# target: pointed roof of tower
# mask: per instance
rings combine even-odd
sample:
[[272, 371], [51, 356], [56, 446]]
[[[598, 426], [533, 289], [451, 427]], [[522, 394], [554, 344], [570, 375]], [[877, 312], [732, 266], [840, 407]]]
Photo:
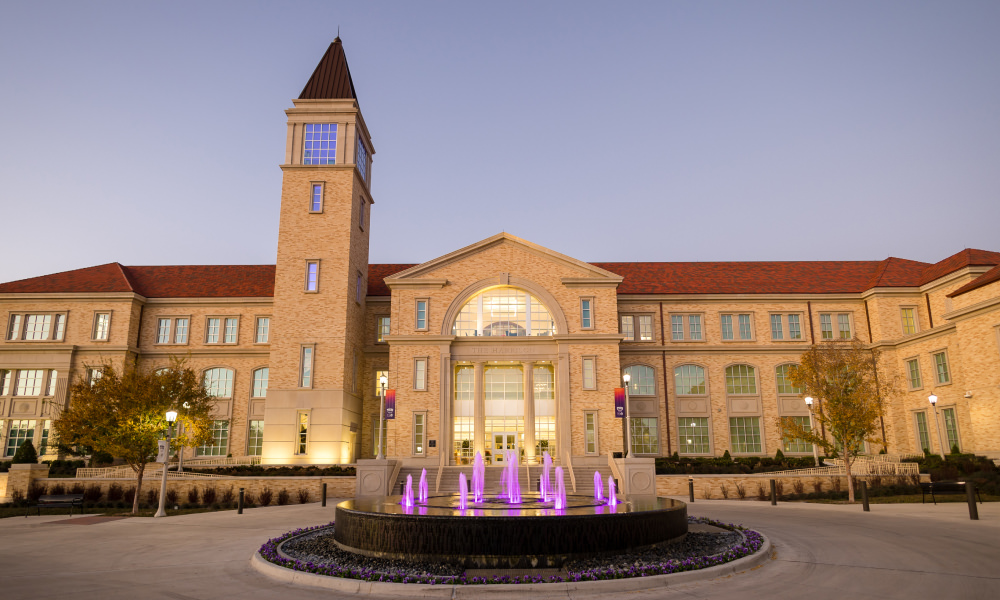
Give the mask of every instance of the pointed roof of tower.
[[357, 99], [342, 43], [338, 35], [330, 45], [300, 94], [299, 99]]

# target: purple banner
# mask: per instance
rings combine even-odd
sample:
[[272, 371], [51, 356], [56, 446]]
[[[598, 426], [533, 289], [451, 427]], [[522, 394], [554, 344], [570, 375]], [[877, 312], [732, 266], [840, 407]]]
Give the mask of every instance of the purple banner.
[[395, 409], [396, 393], [394, 389], [390, 389], [385, 392], [386, 395], [385, 400], [385, 419], [390, 420], [395, 418]]
[[625, 418], [626, 409], [625, 406], [626, 401], [625, 388], [615, 388], [614, 392], [615, 406], [615, 418]]

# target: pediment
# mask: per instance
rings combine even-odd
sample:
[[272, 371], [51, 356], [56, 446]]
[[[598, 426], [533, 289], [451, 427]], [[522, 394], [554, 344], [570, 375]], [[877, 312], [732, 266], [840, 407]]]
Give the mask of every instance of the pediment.
[[449, 267], [477, 256], [503, 245], [509, 245], [521, 251], [534, 255], [542, 261], [553, 263], [565, 274], [561, 278], [563, 284], [569, 286], [616, 286], [624, 279], [616, 274], [581, 260], [565, 255], [505, 232], [490, 237], [450, 253], [415, 266], [385, 278], [385, 282], [390, 289], [402, 287], [442, 287], [448, 283], [447, 278], [439, 277], [440, 273]]

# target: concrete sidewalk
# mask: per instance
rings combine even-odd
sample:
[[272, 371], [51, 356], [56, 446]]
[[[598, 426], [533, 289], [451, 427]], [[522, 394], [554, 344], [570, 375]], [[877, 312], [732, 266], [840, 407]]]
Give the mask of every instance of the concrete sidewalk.
[[[718, 579], [626, 594], [628, 598], [697, 597], [837, 598], [995, 598], [1000, 596], [1000, 503], [980, 505], [980, 521], [970, 521], [965, 503], [872, 505], [872, 513], [863, 513], [860, 506], [728, 501], [697, 501], [690, 506], [689, 514], [752, 526], [769, 536], [777, 551], [776, 559], [756, 570]], [[114, 599], [154, 598], [187, 599], [325, 598], [338, 597], [329, 591], [301, 589], [274, 582], [250, 570], [249, 558], [262, 542], [292, 529], [331, 522], [335, 501], [324, 508], [314, 504], [249, 509], [241, 516], [232, 511], [177, 516], [164, 519], [134, 518], [83, 525], [52, 524], [69, 516], [16, 517], [0, 520], [0, 596], [15, 599], [35, 598]]]

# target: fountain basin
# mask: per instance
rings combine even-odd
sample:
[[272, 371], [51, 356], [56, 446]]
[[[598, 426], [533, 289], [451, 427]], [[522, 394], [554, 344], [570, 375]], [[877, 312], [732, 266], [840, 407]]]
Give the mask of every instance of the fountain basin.
[[555, 509], [553, 501], [543, 502], [539, 496], [528, 494], [516, 505], [497, 497], [488, 497], [464, 510], [459, 509], [459, 495], [432, 496], [425, 502], [408, 507], [401, 505], [399, 496], [346, 500], [336, 506], [334, 541], [343, 550], [373, 557], [454, 564], [470, 568], [527, 568], [560, 567], [568, 560], [644, 549], [682, 539], [688, 530], [686, 503], [666, 498], [636, 498], [612, 507], [589, 496], [567, 496], [567, 508]]

